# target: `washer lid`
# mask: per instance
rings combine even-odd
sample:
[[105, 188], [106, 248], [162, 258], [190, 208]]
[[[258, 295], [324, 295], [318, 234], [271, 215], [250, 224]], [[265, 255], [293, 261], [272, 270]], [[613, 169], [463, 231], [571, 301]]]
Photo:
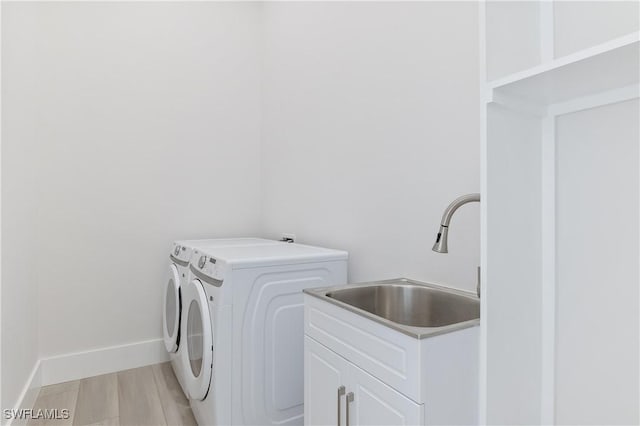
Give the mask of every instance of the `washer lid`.
[[304, 245], [293, 243], [284, 243], [275, 245], [234, 246], [222, 247], [198, 248], [194, 249], [191, 264], [198, 261], [203, 254], [213, 263], [221, 262], [233, 269], [249, 268], [253, 267], [283, 265], [337, 261], [347, 261], [348, 253], [344, 251]]
[[167, 351], [172, 352], [176, 352], [179, 344], [181, 307], [180, 294], [179, 288], [180, 284], [179, 274], [175, 265], [171, 263], [164, 291], [163, 328], [164, 340]]
[[260, 238], [246, 237], [241, 237], [237, 238], [225, 238], [209, 239], [187, 240], [180, 240], [173, 243], [178, 244], [183, 247], [192, 248], [222, 247], [235, 246], [244, 246], [267, 245], [273, 245], [284, 244], [280, 241]]
[[212, 375], [213, 353], [213, 333], [207, 296], [201, 282], [197, 279], [190, 282], [184, 290], [185, 321], [182, 328], [185, 349], [185, 379], [189, 399], [202, 400], [207, 396]]

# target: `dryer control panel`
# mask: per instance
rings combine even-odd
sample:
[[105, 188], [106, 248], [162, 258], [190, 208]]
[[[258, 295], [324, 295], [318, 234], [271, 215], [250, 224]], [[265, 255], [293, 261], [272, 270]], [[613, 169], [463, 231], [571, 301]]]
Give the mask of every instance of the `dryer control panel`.
[[[218, 262], [215, 258], [195, 250], [193, 259], [191, 264], [203, 275], [217, 281], [222, 281], [223, 279], [222, 269]], [[217, 283], [218, 287], [221, 283]]]
[[176, 261], [183, 266], [187, 266], [186, 263], [188, 263], [191, 257], [192, 249], [189, 247], [182, 245], [178, 242], [174, 242], [170, 254], [172, 260]]

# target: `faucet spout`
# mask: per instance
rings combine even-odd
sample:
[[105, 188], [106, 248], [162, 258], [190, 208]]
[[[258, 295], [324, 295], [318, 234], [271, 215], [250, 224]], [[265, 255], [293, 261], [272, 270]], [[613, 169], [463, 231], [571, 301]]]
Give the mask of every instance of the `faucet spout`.
[[456, 210], [463, 205], [472, 202], [480, 202], [480, 193], [470, 193], [457, 198], [446, 208], [443, 214], [438, 235], [437, 233], [436, 241], [432, 249], [434, 252], [443, 253], [448, 253], [448, 230], [451, 219]]

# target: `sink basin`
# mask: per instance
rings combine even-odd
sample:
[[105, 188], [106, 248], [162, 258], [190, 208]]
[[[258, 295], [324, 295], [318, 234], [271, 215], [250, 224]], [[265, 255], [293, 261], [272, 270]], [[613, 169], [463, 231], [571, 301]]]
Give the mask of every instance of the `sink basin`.
[[339, 287], [310, 289], [304, 292], [383, 324], [409, 335], [419, 338], [445, 333], [479, 324], [480, 310], [479, 300], [474, 294], [402, 278], [391, 280], [347, 285]]
[[348, 288], [327, 292], [326, 296], [394, 322], [410, 326], [421, 327], [440, 327], [479, 318], [479, 304], [477, 300], [470, 297], [454, 294], [430, 287], [403, 282]]

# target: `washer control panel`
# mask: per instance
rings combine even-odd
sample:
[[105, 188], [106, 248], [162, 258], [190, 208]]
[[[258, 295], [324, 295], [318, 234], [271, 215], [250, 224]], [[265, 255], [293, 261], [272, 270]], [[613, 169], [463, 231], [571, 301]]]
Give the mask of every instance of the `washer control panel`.
[[[174, 242], [171, 250], [170, 255], [182, 262], [186, 263], [190, 260], [192, 249], [183, 245], [178, 242]], [[187, 265], [182, 265], [185, 266]]]

